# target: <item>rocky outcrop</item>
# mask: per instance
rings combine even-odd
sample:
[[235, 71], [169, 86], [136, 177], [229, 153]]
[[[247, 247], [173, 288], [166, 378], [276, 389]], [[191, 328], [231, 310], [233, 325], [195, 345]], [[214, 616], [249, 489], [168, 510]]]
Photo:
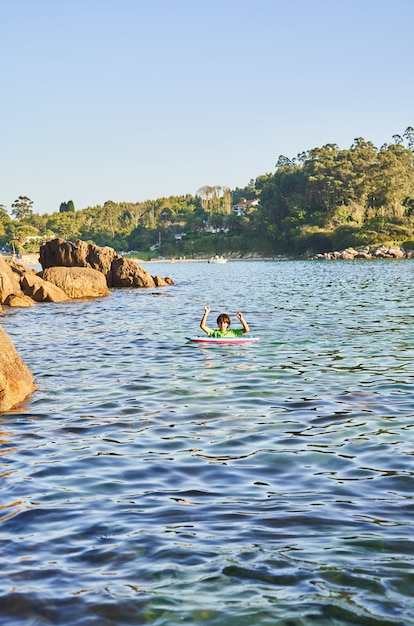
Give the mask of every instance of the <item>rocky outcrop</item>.
[[386, 246], [382, 244], [381, 245], [371, 246], [367, 246], [356, 249], [350, 248], [340, 251], [329, 252], [316, 254], [311, 257], [311, 259], [318, 260], [343, 260], [366, 259], [391, 259], [414, 258], [414, 250], [405, 250], [404, 248], [397, 246]]
[[0, 257], [0, 303], [13, 307], [23, 307], [32, 306], [36, 302], [63, 302], [72, 299], [104, 296], [110, 294], [110, 287], [116, 288], [129, 287], [135, 288], [161, 287], [174, 284], [172, 278], [153, 276], [137, 263], [118, 254], [110, 247], [99, 247], [79, 240], [75, 244], [58, 238], [41, 245], [39, 260], [43, 269], [39, 273], [14, 260]]
[[6, 411], [25, 400], [36, 388], [33, 375], [18, 354], [12, 342], [0, 325], [0, 411]]
[[82, 267], [94, 269], [102, 273], [105, 277], [108, 288], [129, 287], [147, 287], [162, 286], [174, 284], [171, 278], [164, 278], [153, 276], [133, 260], [124, 258], [109, 247], [101, 247], [78, 240], [74, 243], [56, 238], [45, 243], [41, 246], [39, 260], [44, 270], [53, 267]]
[[102, 273], [94, 269], [85, 267], [61, 267], [51, 267], [44, 270], [41, 274], [43, 279], [54, 286], [66, 295], [66, 299], [70, 298], [72, 299], [102, 297], [110, 294], [105, 277]]

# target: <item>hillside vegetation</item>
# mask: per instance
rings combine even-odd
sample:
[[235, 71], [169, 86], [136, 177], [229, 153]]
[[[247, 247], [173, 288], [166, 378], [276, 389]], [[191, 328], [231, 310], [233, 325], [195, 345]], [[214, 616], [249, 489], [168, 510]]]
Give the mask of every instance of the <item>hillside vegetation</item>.
[[401, 135], [394, 135], [391, 142], [378, 149], [370, 142], [358, 137], [348, 149], [340, 149], [336, 144], [329, 144], [302, 153], [293, 158], [279, 157], [274, 172], [261, 175], [243, 188], [230, 189], [216, 186], [205, 186], [194, 195], [176, 196], [143, 201], [117, 203], [109, 200], [102, 205], [76, 210], [72, 200], [62, 202], [57, 212], [50, 214], [34, 214], [32, 199], [20, 195], [12, 205], [10, 214], [0, 204], [0, 246], [7, 245], [21, 251], [38, 250], [39, 238], [59, 237], [69, 240], [81, 239], [102, 246], [108, 245], [119, 251], [134, 251], [142, 257], [190, 257], [217, 254], [247, 254], [256, 252], [268, 255], [300, 255], [379, 243], [414, 247], [414, 129], [410, 127]]

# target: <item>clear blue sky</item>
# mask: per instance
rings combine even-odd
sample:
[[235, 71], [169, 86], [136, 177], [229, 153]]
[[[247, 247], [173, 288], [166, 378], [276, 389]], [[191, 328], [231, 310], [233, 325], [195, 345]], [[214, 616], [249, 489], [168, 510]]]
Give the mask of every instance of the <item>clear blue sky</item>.
[[106, 200], [135, 202], [172, 195], [195, 194], [203, 185], [242, 187], [260, 175], [274, 171], [279, 154], [292, 157], [305, 150], [331, 142], [346, 149], [360, 136], [379, 147], [414, 124], [414, 0], [185, 0], [0, 0], [0, 201], [8, 210], [19, 194], [31, 197], [35, 213], [58, 211], [61, 202], [73, 199], [76, 209], [103, 204]]

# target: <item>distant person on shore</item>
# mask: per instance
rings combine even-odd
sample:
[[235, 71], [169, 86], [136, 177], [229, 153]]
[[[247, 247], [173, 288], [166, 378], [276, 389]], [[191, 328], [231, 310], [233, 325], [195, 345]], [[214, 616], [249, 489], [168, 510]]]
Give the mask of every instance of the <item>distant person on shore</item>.
[[218, 338], [223, 337], [237, 337], [249, 332], [250, 329], [241, 312], [237, 312], [236, 315], [242, 324], [242, 328], [236, 329], [229, 329], [231, 322], [229, 315], [225, 313], [220, 314], [217, 319], [218, 329], [212, 329], [207, 326], [207, 318], [210, 312], [210, 308], [207, 304], [204, 308], [204, 313], [199, 327], [210, 337], [214, 337]]

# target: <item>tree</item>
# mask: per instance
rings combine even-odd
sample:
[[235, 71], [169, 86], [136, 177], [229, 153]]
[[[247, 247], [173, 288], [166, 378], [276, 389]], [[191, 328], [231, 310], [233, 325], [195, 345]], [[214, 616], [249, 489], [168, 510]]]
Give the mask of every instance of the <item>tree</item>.
[[109, 200], [104, 203], [103, 210], [103, 216], [106, 222], [107, 227], [109, 226], [110, 233], [112, 238], [115, 236], [115, 214], [117, 209], [116, 205], [113, 201]]
[[200, 197], [203, 210], [209, 213], [216, 212], [216, 213], [220, 212], [228, 215], [231, 213], [232, 195], [229, 188], [216, 185], [217, 186], [204, 186], [197, 191], [197, 196]]
[[0, 245], [4, 245], [10, 237], [11, 227], [12, 221], [8, 214], [6, 209], [4, 205], [0, 205]]
[[134, 228], [137, 228], [138, 224], [139, 224], [140, 220], [147, 209], [147, 207], [143, 204], [133, 204], [135, 205], [131, 205], [128, 209], [128, 212], [131, 218]]
[[414, 151], [414, 128], [410, 126], [409, 128], [408, 126], [403, 135], [403, 136], [407, 143], [408, 148], [413, 151]]
[[0, 223], [4, 220], [9, 220], [10, 218], [4, 205], [0, 204]]
[[33, 209], [32, 211], [33, 201], [26, 196], [19, 196], [17, 200], [12, 204], [12, 214], [16, 220], [21, 221], [25, 220], [29, 218], [33, 215]]
[[72, 200], [67, 201], [69, 202], [62, 202], [60, 205], [59, 211], [60, 213], [67, 212], [75, 212], [75, 209], [74, 204]]
[[381, 174], [378, 178], [377, 191], [377, 202], [387, 209], [390, 217], [403, 218], [408, 208], [407, 199], [414, 198], [414, 154], [409, 148], [405, 148], [400, 142], [381, 147], [378, 160], [380, 173]]

